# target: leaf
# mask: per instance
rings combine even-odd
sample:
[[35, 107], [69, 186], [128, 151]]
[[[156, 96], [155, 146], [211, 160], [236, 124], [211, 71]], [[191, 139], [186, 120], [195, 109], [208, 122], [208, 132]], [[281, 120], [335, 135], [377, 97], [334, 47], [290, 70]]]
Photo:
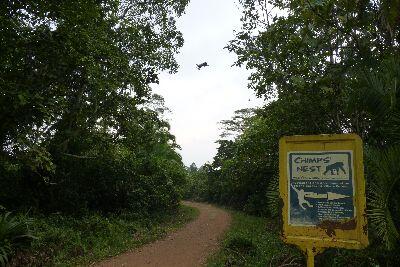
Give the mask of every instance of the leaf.
[[385, 244], [386, 248], [390, 250], [394, 248], [400, 239], [400, 235], [399, 230], [393, 220], [392, 213], [390, 206], [392, 200], [391, 197], [392, 193], [398, 188], [400, 181], [400, 166], [399, 162], [400, 154], [400, 147], [394, 147], [383, 151], [373, 150], [370, 155], [372, 174], [368, 192], [368, 209], [367, 211], [368, 217], [372, 225]]

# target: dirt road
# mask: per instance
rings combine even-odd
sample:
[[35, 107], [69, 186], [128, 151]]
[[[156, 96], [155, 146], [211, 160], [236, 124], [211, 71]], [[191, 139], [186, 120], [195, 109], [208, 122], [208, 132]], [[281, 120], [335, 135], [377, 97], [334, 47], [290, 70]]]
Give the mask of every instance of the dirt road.
[[185, 202], [183, 204], [200, 209], [199, 217], [195, 220], [191, 222], [183, 228], [171, 234], [164, 239], [147, 245], [131, 252], [126, 253], [96, 265], [98, 266], [130, 266], [139, 267], [143, 266], [172, 267], [185, 267], [200, 266], [205, 263], [208, 256], [218, 248], [218, 240], [229, 226], [231, 219], [228, 213], [211, 205], [191, 202]]

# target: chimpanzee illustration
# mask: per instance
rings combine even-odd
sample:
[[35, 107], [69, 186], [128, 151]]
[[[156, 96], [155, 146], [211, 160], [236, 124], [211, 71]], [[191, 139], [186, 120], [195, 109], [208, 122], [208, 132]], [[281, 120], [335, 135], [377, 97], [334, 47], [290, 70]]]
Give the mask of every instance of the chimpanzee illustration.
[[299, 206], [304, 210], [306, 210], [306, 207], [303, 205], [305, 204], [309, 207], [313, 207], [313, 206], [309, 201], [305, 200], [305, 196], [310, 193], [308, 192], [306, 192], [302, 189], [300, 189], [300, 190], [296, 188], [292, 185], [291, 186], [295, 191], [297, 193], [298, 197]]
[[330, 174], [333, 175], [338, 175], [339, 173], [339, 169], [342, 170], [346, 175], [346, 172], [344, 168], [344, 163], [342, 162], [337, 162], [326, 166], [326, 171], [322, 174], [326, 175], [330, 170]]

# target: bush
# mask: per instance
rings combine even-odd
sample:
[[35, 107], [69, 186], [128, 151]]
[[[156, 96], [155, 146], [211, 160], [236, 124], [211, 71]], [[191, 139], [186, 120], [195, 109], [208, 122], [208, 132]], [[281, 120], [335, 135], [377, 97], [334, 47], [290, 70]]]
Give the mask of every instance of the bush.
[[16, 209], [32, 207], [41, 212], [47, 212], [84, 213], [89, 210], [106, 213], [111, 212], [118, 212], [126, 209], [143, 214], [176, 208], [182, 196], [185, 172], [181, 158], [174, 150], [175, 144], [168, 134], [149, 131], [144, 136], [150, 140], [132, 140], [127, 138], [117, 142], [109, 140], [108, 134], [103, 136], [95, 132], [89, 132], [69, 144], [76, 149], [69, 153], [61, 152], [50, 145], [47, 149], [51, 152], [51, 161], [56, 168], [50, 172], [42, 168], [38, 168], [36, 172], [30, 171], [24, 156], [7, 157], [5, 161], [0, 163], [0, 195], [3, 204], [10, 208]]
[[[158, 81], [158, 74], [164, 70], [175, 72], [179, 66], [173, 56], [183, 44], [182, 36], [175, 26], [175, 19], [183, 13], [188, 1], [180, 0], [144, 3], [108, 0], [102, 1], [82, 1], [75, 4], [61, 3], [54, 5], [50, 2], [37, 5], [35, 0], [29, 0], [22, 3], [9, 1], [0, 3], [0, 8], [5, 16], [0, 16], [1, 55], [0, 66], [0, 202], [11, 209], [21, 209], [33, 207], [36, 211], [47, 213], [57, 212], [80, 213], [93, 210], [105, 213], [132, 209], [136, 212], [144, 214], [159, 210], [176, 208], [181, 196], [184, 170], [180, 156], [175, 151], [178, 147], [167, 123], [162, 116], [166, 109], [162, 97], [151, 92], [150, 84]], [[140, 34], [145, 28], [146, 41]]]
[[6, 212], [0, 215], [0, 266], [5, 266], [9, 262], [11, 255], [15, 250], [24, 246], [28, 244], [34, 237], [30, 233], [28, 226], [30, 222], [26, 217], [22, 217], [18, 218], [11, 215], [11, 212]]
[[30, 247], [24, 248], [18, 250], [10, 263], [11, 266], [85, 266], [102, 259], [108, 258], [163, 237], [172, 230], [182, 226], [189, 221], [195, 218], [199, 214], [196, 209], [184, 206], [180, 206], [177, 210], [159, 213], [146, 217], [141, 216], [133, 212], [126, 212], [119, 214], [111, 214], [107, 216], [94, 212], [80, 216], [76, 216], [61, 214], [53, 214], [45, 216], [38, 214], [33, 216], [32, 221], [32, 231], [37, 238], [32, 242]]

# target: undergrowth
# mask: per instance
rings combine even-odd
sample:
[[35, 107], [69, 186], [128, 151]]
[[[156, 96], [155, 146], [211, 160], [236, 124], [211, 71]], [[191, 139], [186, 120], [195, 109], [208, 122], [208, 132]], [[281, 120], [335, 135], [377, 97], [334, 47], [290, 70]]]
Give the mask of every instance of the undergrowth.
[[[280, 237], [280, 230], [277, 220], [267, 218], [251, 216], [239, 211], [230, 211], [233, 218], [232, 225], [226, 233], [221, 245], [221, 249], [208, 260], [208, 267], [255, 266], [269, 266], [273, 267], [306, 266], [305, 257], [301, 251], [296, 247], [283, 243]], [[315, 261], [315, 266], [328, 267], [345, 267], [352, 266], [365, 267], [388, 266], [398, 266], [400, 259], [400, 249], [397, 248], [390, 251], [384, 250], [380, 243], [375, 242], [371, 242], [367, 248], [362, 250], [357, 250], [337, 249], [331, 248], [316, 256]], [[372, 240], [378, 240], [375, 238], [370, 238]], [[370, 237], [374, 234], [370, 233]]]
[[105, 216], [95, 213], [81, 217], [76, 217], [66, 216], [59, 214], [54, 214], [46, 216], [33, 216], [31, 225], [33, 235], [38, 238], [33, 241], [29, 249], [19, 250], [12, 259], [11, 266], [46, 266], [53, 265], [64, 266], [87, 265], [116, 255], [163, 237], [168, 233], [182, 226], [189, 221], [198, 216], [198, 210], [186, 206], [182, 206], [176, 211], [144, 217], [140, 217], [133, 213], [126, 213], [118, 215], [113, 215]]
[[269, 219], [247, 215], [241, 212], [236, 211], [232, 211], [232, 224], [225, 236], [223, 241], [221, 250], [212, 256], [208, 261], [208, 267], [234, 266], [303, 266], [303, 256], [298, 250], [291, 246], [284, 244], [279, 237], [279, 229], [275, 222]]

